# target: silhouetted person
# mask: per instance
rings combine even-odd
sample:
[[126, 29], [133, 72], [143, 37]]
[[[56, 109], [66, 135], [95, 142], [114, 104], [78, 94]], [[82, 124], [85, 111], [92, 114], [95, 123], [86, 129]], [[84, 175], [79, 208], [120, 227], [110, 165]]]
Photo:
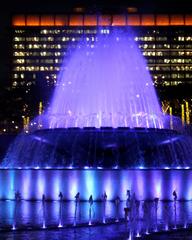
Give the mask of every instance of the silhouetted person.
[[177, 194], [175, 190], [174, 190], [172, 194], [173, 194], [174, 201], [178, 200], [177, 199]]
[[42, 194], [42, 201], [44, 204], [45, 200], [45, 194]]
[[130, 200], [131, 198], [130, 190], [127, 190], [127, 199]]
[[90, 195], [89, 199], [89, 203], [91, 207], [93, 204], [93, 199], [92, 195]]
[[105, 191], [103, 195], [102, 194], [102, 199], [103, 201], [107, 201], [107, 195]]
[[128, 221], [130, 219], [131, 207], [131, 197], [130, 190], [127, 190], [127, 194], [126, 207], [124, 209], [125, 216], [125, 220]]
[[80, 193], [78, 192], [75, 196], [75, 200], [77, 203], [80, 199]]
[[61, 201], [63, 199], [63, 195], [61, 191], [58, 196]]
[[80, 215], [80, 193], [78, 192], [75, 196], [75, 206], [74, 221], [74, 226], [76, 226], [77, 216], [77, 210], [79, 210], [79, 217]]

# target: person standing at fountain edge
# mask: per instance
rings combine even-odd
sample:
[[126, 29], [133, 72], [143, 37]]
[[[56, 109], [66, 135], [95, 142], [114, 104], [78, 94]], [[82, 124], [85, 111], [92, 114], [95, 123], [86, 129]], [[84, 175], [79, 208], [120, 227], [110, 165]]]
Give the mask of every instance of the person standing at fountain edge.
[[76, 226], [77, 216], [77, 212], [79, 209], [79, 217], [80, 215], [80, 193], [78, 192], [75, 196], [75, 205], [74, 220], [74, 226]]
[[104, 192], [103, 199], [105, 201], [107, 201], [107, 196], [106, 192]]
[[80, 193], [78, 192], [75, 196], [75, 201], [78, 202], [80, 201]]
[[175, 189], [172, 194], [175, 202], [176, 200], [177, 202], [177, 194]]
[[130, 190], [127, 190], [127, 200], [129, 200], [130, 202], [131, 197]]
[[78, 192], [75, 196], [75, 217], [77, 213], [77, 209], [79, 209], [79, 216], [80, 214], [80, 193]]
[[102, 193], [102, 201], [105, 203], [107, 200], [107, 195], [105, 191], [103, 195]]
[[63, 200], [63, 195], [61, 191], [58, 196], [60, 200]]
[[105, 191], [103, 195], [102, 193], [102, 202], [103, 208], [102, 206], [103, 210], [103, 223], [105, 224], [106, 223], [105, 216], [106, 207], [107, 195]]
[[92, 211], [93, 199], [92, 195], [90, 195], [89, 200], [89, 225], [92, 225]]
[[91, 207], [93, 204], [93, 199], [92, 195], [90, 195], [89, 199], [89, 203]]
[[45, 200], [45, 194], [42, 194], [42, 201], [44, 204]]
[[130, 190], [127, 190], [127, 194], [125, 195], [127, 195], [126, 206], [124, 209], [125, 217], [125, 219], [127, 222], [130, 218], [131, 206], [131, 197]]

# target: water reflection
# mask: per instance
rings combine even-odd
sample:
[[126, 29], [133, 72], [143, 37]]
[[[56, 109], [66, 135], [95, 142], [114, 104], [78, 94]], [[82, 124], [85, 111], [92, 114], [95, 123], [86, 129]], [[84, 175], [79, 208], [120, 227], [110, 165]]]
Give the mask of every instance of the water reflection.
[[[45, 222], [47, 227], [52, 226], [57, 227], [61, 222], [63, 226], [74, 224], [75, 210], [76, 203], [73, 201], [66, 202], [61, 200], [55, 201], [45, 201], [42, 205], [42, 201], [28, 201], [22, 200], [18, 202], [12, 201], [0, 201], [0, 227], [2, 228], [11, 227], [14, 222], [17, 228], [28, 226], [37, 227], [41, 227], [43, 222]], [[177, 225], [181, 225], [185, 226], [192, 222], [192, 201], [177, 201], [177, 211], [175, 216], [175, 208], [174, 201], [158, 201], [158, 207], [155, 201], [140, 201], [136, 209], [137, 210], [136, 219], [139, 224], [144, 224], [143, 228], [165, 229], [168, 230], [172, 226]], [[79, 203], [78, 210], [76, 213], [76, 225], [84, 223], [84, 224], [88, 224], [90, 220], [90, 203], [84, 201]], [[97, 223], [103, 223], [103, 202], [93, 202], [91, 209], [92, 212], [91, 219], [92, 224]], [[117, 203], [114, 201], [105, 201], [105, 219], [106, 223], [117, 219]], [[125, 212], [126, 202], [121, 200], [118, 204], [118, 219], [121, 221], [125, 221]], [[62, 205], [62, 212], [61, 209], [61, 203]]]

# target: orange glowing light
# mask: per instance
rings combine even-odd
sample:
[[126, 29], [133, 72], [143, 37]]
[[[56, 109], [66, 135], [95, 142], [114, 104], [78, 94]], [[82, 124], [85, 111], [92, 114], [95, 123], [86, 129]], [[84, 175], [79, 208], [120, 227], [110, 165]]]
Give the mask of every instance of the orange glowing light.
[[26, 18], [26, 25], [29, 26], [40, 26], [40, 17], [37, 15], [28, 15]]
[[101, 26], [110, 26], [111, 24], [112, 19], [110, 15], [101, 15], [103, 16], [99, 16], [98, 21], [98, 25]]
[[185, 18], [185, 25], [188, 26], [192, 26], [192, 15], [186, 15]]
[[135, 13], [139, 10], [137, 8], [133, 7], [128, 7], [127, 9], [128, 13]]
[[156, 25], [159, 26], [168, 26], [169, 24], [169, 16], [167, 15], [161, 14], [163, 15], [157, 15], [156, 18]]
[[170, 18], [170, 25], [184, 25], [184, 16], [182, 15], [171, 15]]
[[140, 16], [137, 14], [133, 14], [135, 15], [128, 15], [127, 21], [127, 25], [136, 26], [140, 26], [141, 25]]
[[83, 26], [83, 16], [81, 15], [71, 15], [69, 21], [69, 26]]
[[72, 15], [40, 15], [42, 16], [36, 15], [17, 15], [13, 16], [12, 21], [12, 26], [98, 26], [96, 25], [103, 26], [124, 26], [128, 25], [133, 26], [182, 26], [192, 26], [192, 14], [184, 15], [177, 15], [159, 14], [155, 15], [151, 14], [145, 14], [141, 15], [137, 14], [119, 15], [121, 14], [109, 15], [102, 15], [96, 16], [98, 15], [85, 14], [84, 16], [81, 14], [74, 14]]
[[68, 16], [66, 15], [56, 15], [55, 18], [55, 26], [68, 26]]
[[15, 15], [14, 17], [13, 15], [12, 21], [12, 25], [15, 26], [25, 26], [25, 16], [23, 15]]
[[73, 12], [79, 13], [83, 13], [85, 10], [85, 8], [83, 7], [75, 7], [77, 8], [73, 8]]
[[41, 18], [40, 25], [43, 26], [54, 26], [54, 16], [52, 15], [42, 15]]
[[155, 24], [155, 20], [154, 15], [150, 14], [145, 14], [147, 15], [142, 15], [141, 20], [141, 25], [144, 26], [154, 26]]
[[95, 15], [85, 15], [84, 18], [84, 26], [97, 26], [97, 16]]
[[112, 20], [112, 25], [115, 26], [125, 26], [126, 24], [126, 19], [125, 15], [113, 15]]

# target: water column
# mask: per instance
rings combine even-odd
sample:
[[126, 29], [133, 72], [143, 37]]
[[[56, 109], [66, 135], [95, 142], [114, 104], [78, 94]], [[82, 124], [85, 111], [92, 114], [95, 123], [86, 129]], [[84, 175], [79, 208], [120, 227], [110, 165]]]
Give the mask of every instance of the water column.
[[177, 200], [177, 194], [175, 190], [173, 192], [173, 196], [174, 210], [174, 228], [175, 230], [177, 228], [176, 224], [177, 226], [177, 204], [176, 206]]
[[143, 216], [144, 222], [145, 234], [149, 234], [150, 220], [150, 209], [149, 202], [146, 200], [144, 200], [143, 205]]
[[80, 193], [78, 192], [75, 196], [75, 208], [74, 217], [74, 221], [73, 225], [76, 226], [77, 220], [77, 210], [79, 210], [80, 200]]
[[106, 207], [107, 195], [105, 191], [104, 194], [102, 196], [102, 211], [103, 219], [102, 221], [105, 225], [106, 221]]
[[170, 211], [170, 207], [167, 202], [165, 203], [164, 204], [164, 212], [165, 226], [165, 231], [168, 231], [169, 229], [169, 219]]
[[12, 230], [16, 230], [16, 226], [17, 216], [17, 212], [19, 201], [21, 200], [21, 196], [18, 190], [15, 194], [14, 204], [15, 202], [14, 207], [14, 214], [13, 219]]
[[42, 197], [42, 215], [43, 221], [42, 228], [45, 229], [46, 228], [45, 217], [45, 194], [43, 194]]
[[119, 222], [119, 209], [120, 199], [118, 195], [115, 200], [116, 212], [116, 217], [115, 222]]
[[93, 203], [93, 199], [92, 194], [89, 199], [89, 225], [92, 225], [92, 209]]
[[63, 196], [62, 192], [60, 192], [58, 196], [59, 198], [59, 225], [58, 226], [59, 228], [63, 227], [62, 218], [62, 210]]
[[136, 220], [136, 230], [135, 228], [136, 233], [136, 237], [140, 237], [141, 235], [140, 236], [141, 227], [139, 223], [140, 217], [140, 210], [139, 212], [140, 208], [140, 200], [135, 200], [136, 214], [136, 218], [135, 216]]
[[133, 195], [130, 200], [130, 217], [129, 222], [130, 228], [129, 235], [129, 239], [132, 239], [134, 235], [137, 231], [137, 211], [136, 202], [135, 193], [133, 193]]
[[154, 201], [154, 211], [155, 225], [155, 232], [159, 231], [158, 230], [158, 227], [157, 229], [158, 225], [158, 212], [157, 214], [158, 210], [158, 206], [159, 198], [155, 198]]

